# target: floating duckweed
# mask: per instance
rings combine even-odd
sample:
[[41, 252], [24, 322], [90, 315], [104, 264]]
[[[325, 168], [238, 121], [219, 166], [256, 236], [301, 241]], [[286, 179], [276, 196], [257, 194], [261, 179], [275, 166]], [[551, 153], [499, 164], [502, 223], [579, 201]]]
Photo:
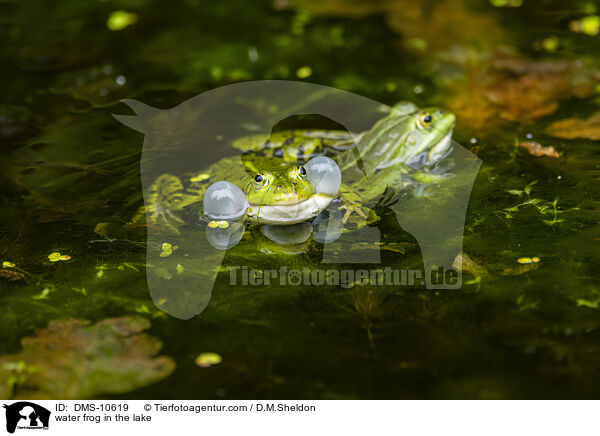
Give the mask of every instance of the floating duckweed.
[[520, 7], [522, 4], [522, 0], [490, 0], [490, 4], [495, 7]]
[[229, 227], [229, 222], [228, 222], [224, 220], [221, 220], [217, 221], [211, 221], [206, 225], [211, 228], [220, 228], [225, 229]]
[[160, 257], [166, 257], [170, 256], [173, 252], [173, 248], [171, 244], [166, 242], [162, 244], [161, 249]]
[[176, 270], [178, 274], [180, 274], [184, 272], [184, 268], [183, 265], [182, 265], [178, 263], [176, 266]]
[[532, 258], [527, 257], [524, 257], [517, 259], [517, 262], [521, 264], [528, 264], [537, 263], [541, 260], [540, 259], [539, 257], [530, 257]]
[[121, 30], [131, 25], [135, 24], [138, 20], [137, 14], [121, 10], [116, 10], [111, 13], [108, 18], [107, 23], [107, 28], [112, 31], [116, 31]]
[[299, 68], [296, 72], [297, 77], [302, 79], [307, 78], [311, 76], [313, 72], [311, 67], [307, 66], [302, 66], [304, 67]]
[[219, 354], [211, 352], [206, 353], [200, 353], [195, 360], [196, 365], [205, 368], [222, 363], [222, 358]]
[[5, 268], [12, 268], [16, 266], [14, 263], [8, 261], [4, 261], [2, 264], [2, 267]]
[[48, 254], [48, 259], [50, 262], [67, 261], [71, 259], [71, 256], [63, 254], [59, 252], [54, 252], [49, 255]]
[[553, 52], [558, 48], [559, 42], [558, 38], [556, 36], [552, 36], [547, 38], [546, 38], [542, 41], [542, 45], [545, 51], [549, 52]]
[[594, 15], [590, 15], [578, 20], [574, 20], [569, 23], [569, 27], [571, 31], [578, 33], [583, 33], [587, 35], [594, 36], [600, 33], [600, 16]]

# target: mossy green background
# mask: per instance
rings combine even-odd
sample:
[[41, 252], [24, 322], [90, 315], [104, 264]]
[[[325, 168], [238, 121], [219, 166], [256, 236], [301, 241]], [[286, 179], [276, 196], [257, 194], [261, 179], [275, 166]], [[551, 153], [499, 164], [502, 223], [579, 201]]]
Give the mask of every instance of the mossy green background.
[[[152, 321], [149, 333], [163, 341], [162, 353], [175, 359], [178, 369], [166, 380], [122, 396], [130, 398], [595, 398], [600, 387], [600, 234], [598, 223], [600, 154], [598, 142], [590, 139], [563, 140], [544, 133], [551, 122], [569, 117], [586, 117], [600, 109], [597, 94], [560, 96], [554, 113], [533, 120], [513, 119], [475, 125], [459, 113], [454, 138], [484, 160], [473, 190], [465, 229], [464, 252], [488, 274], [465, 273], [462, 290], [433, 292], [418, 288], [356, 288], [229, 289], [227, 275], [219, 277], [210, 306], [199, 316], [182, 322], [156, 309], [145, 286], [145, 244], [140, 236], [109, 241], [93, 232], [97, 223], [125, 224], [143, 202], [138, 169], [143, 137], [115, 121], [109, 114], [130, 112], [117, 101], [128, 96], [160, 108], [169, 108], [208, 89], [244, 80], [265, 79], [304, 80], [352, 91], [391, 105], [402, 99], [445, 107], [465, 89], [455, 85], [471, 71], [458, 58], [464, 55], [475, 64], [502, 49], [536, 60], [575, 62], [590, 70], [600, 69], [598, 35], [573, 32], [569, 23], [595, 14], [598, 2], [524, 1], [520, 7], [504, 7], [496, 1], [464, 1], [441, 23], [436, 12], [445, 2], [413, 1], [411, 6], [431, 29], [422, 35], [394, 19], [393, 1], [366, 6], [367, 2], [300, 2], [237, 1], [23, 1], [0, 1], [0, 57], [0, 261], [12, 261], [24, 275], [17, 280], [0, 277], [0, 355], [19, 352], [21, 339], [57, 319], [75, 318], [96, 321], [115, 316], [140, 315]], [[556, 148], [560, 158], [531, 156], [515, 143], [528, 139]], [[216, 352], [224, 358], [220, 365], [201, 369], [193, 361], [200, 352]], [[137, 21], [117, 30], [107, 22], [116, 10], [135, 14]], [[533, 267], [521, 266], [516, 259], [537, 256], [542, 260]], [[48, 262], [51, 252], [70, 254], [70, 261]], [[246, 253], [255, 262], [262, 262], [259, 254]], [[479, 24], [494, 23], [487, 33]]]

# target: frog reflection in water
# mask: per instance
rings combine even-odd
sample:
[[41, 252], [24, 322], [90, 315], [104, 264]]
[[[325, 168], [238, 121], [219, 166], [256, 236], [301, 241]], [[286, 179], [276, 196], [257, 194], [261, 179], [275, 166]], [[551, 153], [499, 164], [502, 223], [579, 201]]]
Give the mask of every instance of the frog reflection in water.
[[[451, 138], [455, 122], [455, 114], [436, 108], [420, 109], [411, 103], [399, 103], [369, 130], [354, 136], [345, 131], [295, 130], [276, 132], [269, 136], [253, 135], [235, 140], [232, 147], [243, 150], [243, 168], [239, 164], [239, 156], [223, 158], [203, 172], [184, 176], [184, 184], [177, 176], [166, 174], [159, 176], [152, 186], [148, 197], [146, 209], [138, 214], [136, 219], [141, 220], [146, 215], [149, 222], [176, 232], [185, 222], [181, 213], [189, 209], [198, 210], [207, 188], [214, 182], [225, 180], [244, 190], [248, 204], [246, 218], [254, 222], [280, 225], [291, 225], [311, 219], [321, 212], [338, 193], [323, 194], [316, 189], [304, 164], [316, 155], [327, 155], [339, 161], [343, 182], [339, 189], [345, 222], [352, 216], [361, 217], [363, 222], [369, 209], [386, 197], [388, 188], [399, 188], [411, 184], [426, 185], [446, 178], [445, 170], [438, 165], [451, 150]], [[353, 140], [359, 140], [360, 157]]]

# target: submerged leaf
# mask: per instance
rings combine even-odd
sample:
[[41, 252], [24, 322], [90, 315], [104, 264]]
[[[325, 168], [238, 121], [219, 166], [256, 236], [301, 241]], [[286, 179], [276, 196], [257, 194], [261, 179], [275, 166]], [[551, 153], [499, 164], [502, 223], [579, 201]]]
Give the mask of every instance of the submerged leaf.
[[[159, 351], [162, 345], [159, 339], [140, 333], [151, 326], [149, 321], [139, 317], [124, 317], [103, 320], [95, 324], [80, 319], [51, 321], [47, 328], [36, 330], [36, 336], [22, 338], [22, 351], [18, 354], [0, 356], [0, 398], [15, 398], [23, 399], [28, 398], [77, 399], [91, 398], [104, 394], [118, 394], [128, 392], [148, 385], [169, 376], [174, 371], [175, 363], [171, 358], [164, 356], [154, 357]], [[14, 363], [23, 361], [23, 366], [31, 370], [16, 372]]]
[[22, 272], [11, 269], [7, 269], [4, 268], [0, 269], [0, 277], [13, 281], [20, 280], [26, 280], [25, 276]]
[[586, 67], [579, 63], [566, 60], [534, 60], [515, 55], [505, 54], [498, 54], [488, 59], [484, 59], [468, 64], [464, 79], [455, 82], [453, 91], [454, 95], [448, 104], [458, 117], [476, 129], [483, 129], [499, 123], [501, 119], [522, 123], [528, 123], [552, 114], [557, 110], [560, 101], [573, 96], [583, 98], [596, 94], [596, 86], [600, 81], [600, 72]]
[[557, 158], [561, 155], [556, 151], [554, 147], [550, 146], [544, 146], [537, 142], [533, 141], [524, 141], [526, 142], [521, 142], [517, 144], [518, 146], [527, 149], [528, 153], [534, 156], [545, 156]]
[[558, 121], [550, 125], [546, 131], [550, 135], [564, 139], [576, 139], [578, 138], [594, 140], [600, 140], [600, 112], [598, 112], [584, 120], [573, 118], [569, 118]]

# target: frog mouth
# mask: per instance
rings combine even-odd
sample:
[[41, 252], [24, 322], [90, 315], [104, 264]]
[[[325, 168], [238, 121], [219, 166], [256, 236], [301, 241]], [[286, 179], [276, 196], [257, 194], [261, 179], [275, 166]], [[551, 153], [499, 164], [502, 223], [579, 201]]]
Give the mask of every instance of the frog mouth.
[[323, 194], [313, 194], [309, 199], [292, 204], [282, 204], [262, 205], [250, 204], [247, 210], [247, 217], [250, 221], [264, 224], [281, 225], [289, 225], [303, 222], [316, 216], [332, 201], [334, 197]]
[[451, 130], [427, 153], [427, 163], [430, 165], [435, 163], [447, 156], [451, 150], [451, 145], [453, 130]]
[[437, 144], [427, 151], [424, 151], [416, 155], [406, 162], [406, 165], [413, 170], [417, 171], [422, 169], [425, 167], [433, 165], [437, 163], [444, 158], [449, 155], [452, 150], [451, 144], [452, 140], [453, 130], [452, 130], [440, 139]]

